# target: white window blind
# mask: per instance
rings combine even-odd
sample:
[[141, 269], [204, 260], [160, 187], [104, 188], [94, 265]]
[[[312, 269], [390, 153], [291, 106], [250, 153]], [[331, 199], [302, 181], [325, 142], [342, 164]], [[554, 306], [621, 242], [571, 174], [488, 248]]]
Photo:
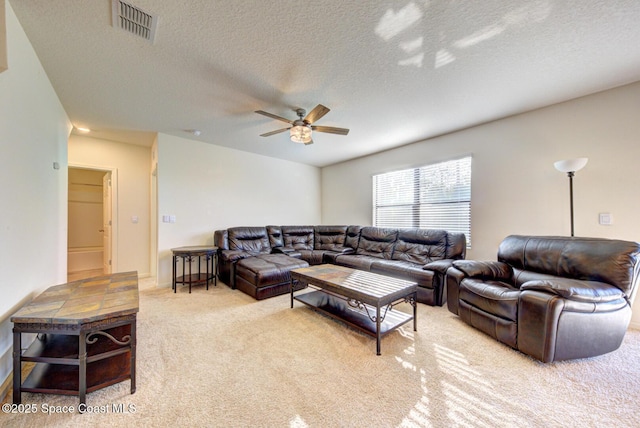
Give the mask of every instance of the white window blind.
[[428, 229], [442, 229], [452, 232], [460, 232], [466, 235], [467, 247], [471, 245], [470, 215], [471, 197], [471, 156], [459, 159], [428, 165], [422, 167], [380, 174], [373, 177], [374, 225], [380, 227], [416, 227]]

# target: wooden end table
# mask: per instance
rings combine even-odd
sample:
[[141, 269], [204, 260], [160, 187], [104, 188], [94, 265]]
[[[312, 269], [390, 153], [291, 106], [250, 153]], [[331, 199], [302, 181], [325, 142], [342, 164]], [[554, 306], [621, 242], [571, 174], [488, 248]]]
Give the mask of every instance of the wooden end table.
[[[11, 317], [13, 324], [13, 404], [21, 404], [21, 392], [47, 393], [78, 396], [80, 404], [86, 404], [86, 393], [129, 379], [131, 383], [131, 395], [136, 391], [136, 318], [139, 307], [137, 271], [100, 276], [50, 287]], [[39, 335], [28, 349], [22, 352], [22, 333], [35, 333]], [[22, 362], [34, 362], [35, 366], [25, 381], [21, 379]]]
[[[206, 289], [208, 290], [210, 281], [213, 281], [215, 287], [217, 284], [217, 246], [185, 246], [171, 249], [173, 254], [172, 273], [172, 288], [176, 293], [178, 284], [185, 284], [189, 286], [189, 293], [191, 293], [192, 285], [197, 284], [206, 283]], [[182, 261], [182, 275], [177, 277], [177, 267], [180, 258]], [[196, 273], [192, 273], [192, 262], [197, 260], [198, 268]], [[201, 266], [202, 258], [204, 258], [206, 268], [206, 272], [201, 272]], [[188, 262], [188, 275], [185, 269]]]

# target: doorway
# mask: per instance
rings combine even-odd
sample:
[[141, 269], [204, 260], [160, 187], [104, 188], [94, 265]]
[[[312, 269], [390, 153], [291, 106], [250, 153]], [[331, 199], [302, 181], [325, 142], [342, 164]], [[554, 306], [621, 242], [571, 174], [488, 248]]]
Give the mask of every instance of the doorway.
[[68, 237], [67, 280], [72, 281], [111, 273], [114, 268], [114, 226], [113, 222], [114, 200], [114, 171], [110, 170], [90, 168], [70, 165], [68, 169]]

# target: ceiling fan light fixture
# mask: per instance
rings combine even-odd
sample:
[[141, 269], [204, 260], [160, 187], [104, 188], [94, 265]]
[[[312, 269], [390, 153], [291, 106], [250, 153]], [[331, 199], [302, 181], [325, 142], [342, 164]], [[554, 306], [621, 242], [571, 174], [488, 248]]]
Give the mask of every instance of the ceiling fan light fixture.
[[291, 127], [290, 132], [290, 137], [292, 142], [299, 143], [310, 143], [311, 139], [312, 130], [310, 126], [306, 125], [297, 125]]

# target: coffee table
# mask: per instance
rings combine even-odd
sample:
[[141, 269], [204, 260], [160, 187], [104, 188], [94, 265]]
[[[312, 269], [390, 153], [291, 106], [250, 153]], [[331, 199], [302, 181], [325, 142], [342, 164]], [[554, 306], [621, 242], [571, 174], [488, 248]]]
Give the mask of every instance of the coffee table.
[[[376, 338], [376, 353], [381, 356], [380, 345], [381, 337], [413, 319], [413, 330], [417, 330], [416, 306], [417, 284], [409, 281], [335, 265], [324, 264], [291, 270], [291, 309], [296, 299], [314, 309]], [[307, 285], [314, 291], [300, 293], [294, 296], [294, 281]], [[399, 303], [409, 303], [413, 308], [413, 315], [393, 309]]]

